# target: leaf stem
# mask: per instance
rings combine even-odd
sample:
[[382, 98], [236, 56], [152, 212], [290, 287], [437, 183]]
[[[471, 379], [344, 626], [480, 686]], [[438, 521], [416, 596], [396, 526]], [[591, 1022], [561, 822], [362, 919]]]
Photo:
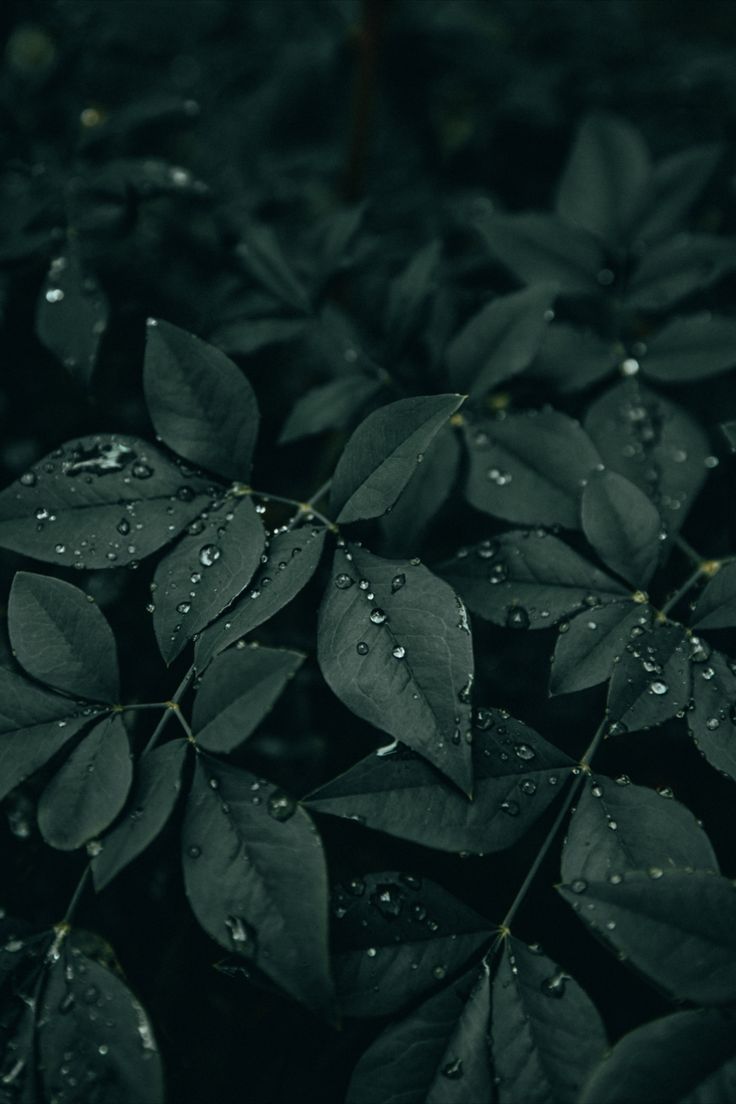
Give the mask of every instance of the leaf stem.
[[[297, 512], [288, 527], [292, 528], [298, 519], [306, 515], [312, 515], [318, 519], [332, 532], [337, 532], [337, 525], [329, 518], [314, 507], [311, 502], [301, 502], [292, 498], [268, 492], [261, 492], [251, 489], [250, 494], [266, 502], [274, 501], [289, 505], [296, 508]], [[321, 493], [325, 493], [325, 488], [320, 488], [318, 494], [312, 497], [318, 498]]]
[[700, 565], [703, 561], [703, 557], [699, 555], [695, 549], [680, 535], [675, 537], [674, 545], [688, 557], [694, 565]]
[[67, 925], [71, 923], [74, 914], [91, 875], [91, 865], [88, 863], [82, 873], [68, 905], [62, 921], [62, 925]]
[[164, 709], [168, 708], [168, 703], [163, 701], [159, 702], [147, 703], [135, 703], [123, 705], [119, 708], [119, 712], [128, 711], [148, 710], [157, 709]]
[[165, 709], [142, 753], [144, 755], [154, 747], [173, 713], [179, 714], [178, 704], [195, 673], [195, 669], [193, 664], [187, 671], [172, 697], [169, 701], [164, 703]]
[[704, 573], [702, 560], [685, 581], [663, 606], [661, 610], [661, 615], [666, 616], [681, 600], [700, 579]]

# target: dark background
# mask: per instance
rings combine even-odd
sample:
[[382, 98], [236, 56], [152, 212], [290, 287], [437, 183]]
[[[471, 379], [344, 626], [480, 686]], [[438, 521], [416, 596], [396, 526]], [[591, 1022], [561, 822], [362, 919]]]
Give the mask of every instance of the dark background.
[[[33, 1], [3, 5], [0, 68], [0, 293], [2, 368], [0, 383], [0, 486], [66, 439], [99, 429], [151, 435], [139, 387], [145, 317], [158, 315], [205, 337], [264, 312], [263, 294], [233, 261], [232, 244], [246, 214], [273, 225], [295, 266], [308, 270], [318, 225], [342, 202], [367, 199], [365, 226], [353, 267], [332, 281], [327, 292], [353, 319], [370, 354], [378, 359], [386, 283], [432, 235], [443, 234], [457, 317], [514, 283], [485, 259], [452, 217], [457, 204], [490, 199], [502, 209], [547, 208], [578, 121], [592, 106], [616, 110], [640, 128], [657, 156], [709, 139], [732, 143], [736, 132], [736, 5], [670, 0], [284, 0], [190, 3]], [[341, 1101], [351, 1069], [380, 1024], [352, 1021], [333, 1031], [280, 995], [214, 969], [221, 956], [190, 915], [179, 878], [174, 822], [152, 849], [99, 897], [85, 899], [77, 920], [108, 937], [133, 988], [149, 1009], [166, 1061], [172, 1103]], [[300, 796], [377, 746], [376, 735], [342, 707], [322, 684], [313, 656], [318, 579], [298, 601], [258, 633], [261, 639], [302, 647], [312, 654], [288, 695], [239, 757]], [[476, 624], [479, 702], [505, 707], [575, 755], [587, 745], [602, 713], [602, 691], [546, 700], [551, 633], [517, 634]], [[255, 485], [302, 499], [329, 476], [345, 436], [335, 432], [278, 448], [274, 442], [294, 400], [325, 375], [327, 350], [291, 342], [240, 357], [261, 403], [263, 418]], [[327, 819], [320, 824], [338, 880], [368, 870], [399, 869], [428, 874], [496, 921], [503, 915], [549, 824], [543, 820], [524, 843], [498, 857], [458, 860]], [[548, 888], [558, 877], [553, 854], [518, 919], [518, 932], [573, 969], [601, 1010], [612, 1037], [667, 1010], [670, 1003], [603, 952]], [[93, 386], [82, 390], [34, 335], [38, 291], [67, 221], [75, 226], [86, 262], [108, 294], [113, 309]], [[600, 769], [673, 790], [704, 822], [727, 873], [735, 873], [731, 786], [701, 761], [678, 721], [650, 734], [627, 737], [601, 756]], [[10, 795], [0, 825], [0, 904], [36, 924], [58, 921], [85, 859], [53, 852], [38, 839], [33, 808], [45, 775]], [[159, 659], [146, 610], [152, 562], [137, 570], [60, 573], [94, 594], [117, 630], [128, 700], [161, 700], [179, 680]], [[707, 556], [727, 551], [734, 512], [722, 463], [684, 533]], [[451, 497], [417, 552], [431, 562], [455, 547], [458, 532], [473, 541], [492, 534], [496, 525]], [[131, 184], [122, 167], [132, 159], [162, 159], [184, 168], [207, 187], [175, 192]], [[732, 162], [728, 162], [696, 214], [700, 230], [736, 233]], [[729, 379], [676, 392], [710, 430], [736, 409]], [[417, 350], [391, 369], [417, 391], [437, 390], [439, 382]], [[52, 570], [2, 552], [0, 595], [19, 567]], [[689, 568], [676, 554], [663, 586], [677, 585]], [[538, 405], [550, 396], [521, 383], [520, 405]], [[716, 303], [728, 309], [736, 287], [724, 280]], [[149, 732], [143, 722], [131, 735], [143, 741]]]

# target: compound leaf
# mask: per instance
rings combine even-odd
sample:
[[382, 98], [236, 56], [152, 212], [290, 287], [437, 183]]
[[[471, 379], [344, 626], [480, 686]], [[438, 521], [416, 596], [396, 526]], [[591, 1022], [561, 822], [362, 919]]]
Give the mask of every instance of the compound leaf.
[[214, 752], [230, 752], [249, 737], [272, 707], [305, 658], [303, 653], [281, 649], [263, 647], [254, 643], [244, 649], [235, 649], [216, 657], [209, 665], [197, 692], [193, 709], [192, 724], [199, 746]]
[[736, 562], [723, 565], [708, 582], [696, 601], [692, 621], [693, 627], [700, 629], [716, 629], [736, 626]]
[[119, 695], [119, 676], [115, 640], [107, 620], [92, 599], [75, 586], [53, 577], [19, 571], [14, 577], [8, 604], [8, 626], [11, 643], [16, 658], [29, 674], [55, 688], [88, 700], [115, 703]]
[[433, 395], [402, 399], [377, 409], [361, 423], [350, 438], [338, 462], [332, 481], [330, 496], [330, 509], [337, 521], [344, 523], [381, 516], [394, 504], [411, 477], [433, 439], [464, 400], [461, 395]]
[[248, 773], [199, 755], [183, 828], [182, 855], [186, 892], [198, 922], [220, 945], [252, 962], [282, 988], [310, 1008], [331, 1012], [334, 1001], [327, 946], [327, 875], [321, 843], [307, 814], [280, 790]]
[[98, 722], [82, 740], [43, 791], [38, 804], [38, 821], [41, 834], [50, 845], [61, 850], [73, 850], [85, 844], [101, 833], [116, 817], [124, 805], [132, 780], [132, 767], [128, 737], [120, 714], [116, 713]]
[[628, 601], [618, 601], [578, 615], [572, 620], [561, 625], [551, 665], [549, 689], [550, 696], [582, 690], [606, 681], [610, 677], [614, 664], [623, 651], [632, 631], [647, 623], [648, 618], [639, 605]]
[[360, 717], [417, 750], [468, 793], [471, 788], [471, 752], [465, 737], [470, 728], [470, 696], [474, 667], [471, 637], [464, 606], [449, 586], [417, 561], [384, 560], [356, 544], [336, 549], [332, 577], [320, 610], [318, 637], [318, 657], [322, 673], [335, 694]]
[[691, 682], [689, 642], [683, 628], [676, 623], [656, 621], [633, 640], [629, 640], [613, 670], [607, 702], [607, 714], [613, 725], [613, 732], [634, 731], [659, 725], [685, 708], [689, 702]]
[[258, 405], [254, 394], [245, 376], [222, 352], [188, 332], [166, 322], [150, 319], [148, 323], [144, 368], [144, 384], [147, 404], [156, 432], [173, 451], [198, 466], [229, 480], [248, 480], [258, 428]]
[[580, 526], [580, 502], [583, 482], [601, 462], [598, 452], [578, 422], [561, 412], [544, 409], [482, 422], [468, 429], [469, 465], [466, 492], [467, 501], [479, 510], [512, 522], [534, 525], [559, 525], [574, 529]]
[[687, 712], [688, 727], [697, 747], [713, 767], [736, 779], [736, 677], [731, 664], [724, 655], [714, 651], [705, 665], [694, 665], [692, 675], [693, 708]]
[[645, 588], [657, 566], [661, 543], [662, 521], [656, 508], [648, 497], [633, 483], [615, 472], [604, 471], [591, 473], [583, 490], [581, 513], [583, 530], [587, 539], [603, 562], [618, 575], [638, 587]]
[[170, 817], [181, 788], [181, 773], [187, 749], [187, 741], [179, 738], [145, 753], [137, 763], [133, 784], [121, 819], [99, 840], [102, 850], [93, 857], [91, 865], [95, 888], [99, 892], [123, 869], [143, 852], [158, 835]]

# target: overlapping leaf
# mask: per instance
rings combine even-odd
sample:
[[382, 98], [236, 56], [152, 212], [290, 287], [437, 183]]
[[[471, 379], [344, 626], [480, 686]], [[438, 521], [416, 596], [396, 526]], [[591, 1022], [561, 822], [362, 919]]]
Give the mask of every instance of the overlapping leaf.
[[107, 326], [109, 307], [107, 298], [93, 275], [83, 273], [78, 250], [70, 244], [64, 251], [52, 260], [36, 306], [36, 332], [41, 343], [60, 360], [75, 380], [82, 386], [89, 386], [96, 364], [99, 345]]
[[736, 626], [736, 562], [722, 565], [715, 575], [710, 579], [698, 598], [693, 612], [692, 625], [698, 629], [716, 629]]
[[581, 509], [583, 531], [587, 539], [606, 566], [637, 587], [645, 588], [655, 570], [659, 559], [662, 524], [658, 511], [647, 496], [635, 484], [613, 471], [592, 472], [583, 490]]
[[649, 611], [630, 601], [615, 601], [606, 605], [577, 615], [569, 622], [562, 623], [552, 659], [549, 688], [550, 695], [569, 693], [589, 688], [607, 680], [632, 634], [637, 636], [650, 619]]
[[736, 675], [733, 663], [723, 655], [714, 651], [705, 664], [694, 665], [692, 672], [692, 687], [693, 707], [687, 714], [688, 726], [698, 748], [708, 761], [717, 769], [736, 779]]
[[655, 620], [649, 629], [641, 626], [643, 631], [626, 644], [619, 660], [615, 665], [609, 689], [606, 713], [617, 732], [634, 731], [658, 725], [685, 709], [689, 701], [691, 684], [690, 649], [688, 639], [682, 627], [672, 622]]
[[509, 269], [522, 283], [533, 283], [541, 281], [556, 281], [562, 294], [587, 295], [598, 293], [601, 288], [596, 277], [606, 264], [603, 249], [594, 236], [581, 228], [574, 227], [555, 215], [542, 213], [502, 214], [493, 211], [475, 220], [475, 228], [484, 240], [491, 254]]

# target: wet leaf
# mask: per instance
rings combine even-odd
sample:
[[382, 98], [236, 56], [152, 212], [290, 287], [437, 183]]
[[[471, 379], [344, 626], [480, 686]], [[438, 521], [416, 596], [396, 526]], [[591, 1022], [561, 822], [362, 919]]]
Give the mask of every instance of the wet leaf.
[[324, 544], [326, 532], [325, 527], [308, 524], [273, 534], [270, 539], [267, 552], [268, 559], [256, 572], [247, 591], [211, 625], [203, 631], [197, 642], [195, 650], [195, 665], [202, 671], [212, 657], [266, 621], [291, 601], [308, 582], [317, 568]]
[[609, 689], [607, 705], [607, 717], [616, 727], [615, 731], [636, 731], [661, 724], [687, 706], [690, 696], [690, 650], [688, 640], [682, 627], [674, 623], [656, 621], [640, 635], [627, 643], [619, 661], [615, 665]]
[[534, 525], [559, 525], [574, 529], [580, 527], [580, 504], [583, 482], [601, 462], [598, 452], [577, 421], [550, 408], [477, 423], [466, 430], [469, 450], [469, 467], [466, 491], [467, 501], [477, 509], [512, 522]]
[[581, 1086], [592, 1068], [602, 1057], [606, 1046], [606, 1033], [595, 1006], [575, 980], [542, 952], [538, 946], [529, 947], [514, 937], [506, 936], [492, 987], [491, 1050], [498, 1104], [514, 1104], [522, 1100], [527, 1104], [547, 1104], [552, 1100], [564, 1104], [576, 1104]]
[[337, 548], [331, 576], [320, 612], [318, 635], [318, 658], [324, 678], [341, 701], [363, 719], [413, 747], [468, 793], [472, 785], [470, 751], [466, 736], [470, 728], [470, 693], [474, 670], [471, 637], [465, 608], [449, 586], [417, 561], [385, 560], [356, 545]]
[[456, 432], [449, 424], [439, 432], [426, 451], [423, 462], [418, 465], [401, 495], [390, 511], [380, 519], [380, 525], [392, 554], [412, 555], [420, 545], [425, 532], [451, 493], [458, 475], [461, 453]]
[[648, 615], [639, 604], [628, 601], [619, 601], [582, 613], [573, 618], [558, 637], [551, 665], [549, 690], [550, 696], [583, 690], [607, 680], [610, 676], [617, 658], [621, 655], [633, 631], [637, 634], [648, 621]]
[[562, 790], [574, 762], [530, 728], [499, 710], [482, 708], [477, 712], [473, 743], [474, 800], [469, 803], [424, 760], [403, 748], [369, 755], [336, 779], [332, 780], [305, 799], [307, 806], [317, 812], [357, 820], [366, 827], [444, 851], [482, 853], [503, 850], [519, 840]]
[[670, 869], [654, 874], [648, 871], [628, 871], [619, 884], [597, 881], [587, 883], [581, 892], [572, 885], [561, 885], [559, 892], [598, 936], [611, 945], [635, 967], [678, 999], [687, 999], [702, 1004], [721, 1004], [732, 1002], [736, 993], [736, 890], [731, 880], [712, 873]]
[[332, 906], [335, 951], [333, 960], [339, 1002], [344, 1014], [352, 1016], [380, 1016], [400, 1010], [411, 1001], [438, 986], [446, 978], [454, 977], [493, 935], [492, 925], [432, 881], [403, 874], [380, 872], [357, 878], [333, 891]]
[[91, 865], [95, 888], [98, 893], [154, 841], [170, 817], [181, 788], [181, 774], [188, 743], [180, 738], [145, 753], [137, 763], [132, 788], [120, 819], [101, 839], [102, 850], [93, 857]]
[[626, 589], [556, 538], [543, 532], [523, 530], [509, 532], [459, 551], [453, 559], [440, 566], [439, 571], [462, 597], [473, 612], [497, 625], [534, 629], [549, 628], [557, 622], [587, 608], [591, 611], [602, 604], [626, 597]]
[[52, 260], [37, 302], [35, 323], [37, 335], [43, 346], [56, 356], [80, 386], [89, 386], [96, 364], [99, 345], [107, 326], [109, 307], [107, 298], [93, 275], [83, 272], [78, 250], [69, 243], [63, 252]]
[[257, 435], [259, 414], [255, 395], [243, 374], [222, 352], [191, 334], [166, 322], [151, 319], [148, 324], [144, 370], [144, 383], [147, 404], [156, 432], [172, 450], [189, 461], [225, 479], [247, 481]]
[[49, 576], [18, 571], [14, 578], [8, 605], [8, 627], [13, 651], [19, 662], [29, 674], [55, 688], [89, 700], [115, 703], [119, 695], [119, 677], [115, 639], [106, 619], [93, 600], [77, 587]]
[[581, 881], [608, 881], [613, 885], [620, 885], [623, 872], [631, 870], [649, 871], [656, 875], [657, 871], [689, 867], [704, 870], [718, 870], [718, 861], [707, 836], [690, 811], [683, 805], [648, 788], [632, 784], [624, 775], [618, 782], [595, 772], [582, 789], [569, 825], [562, 855], [562, 879], [577, 889]]
[[331, 1011], [334, 999], [327, 952], [327, 875], [320, 841], [307, 814], [281, 791], [251, 774], [199, 755], [183, 830], [182, 855], [186, 892], [198, 922], [219, 944], [249, 960], [292, 996], [314, 1010]]
[[464, 401], [461, 395], [435, 395], [402, 399], [374, 411], [357, 428], [346, 445], [335, 470], [330, 491], [330, 514], [340, 523], [372, 518], [386, 513], [400, 495], [435, 436]]
[[736, 780], [736, 677], [732, 664], [723, 654], [713, 651], [706, 663], [693, 665], [692, 680], [693, 709], [687, 712], [688, 727], [698, 748], [712, 766]]
[[215, 658], [208, 667], [196, 694], [192, 722], [198, 745], [212, 752], [230, 752], [250, 736], [273, 706], [287, 684], [306, 657], [303, 653], [253, 644], [243, 649], [235, 649]]
[[696, 602], [692, 618], [693, 627], [699, 629], [716, 629], [736, 626], [736, 563], [723, 564], [707, 583]]
[[587, 539], [603, 562], [612, 570], [636, 587], [645, 588], [657, 566], [661, 544], [662, 521], [656, 508], [650, 500], [634, 483], [613, 471], [592, 472], [583, 491], [581, 511], [583, 530]]
[[199, 514], [211, 497], [202, 478], [162, 454], [158, 449], [136, 438], [117, 434], [101, 434], [72, 440], [42, 459], [0, 494], [0, 546], [62, 566], [92, 569], [116, 567], [136, 563], [169, 542]]
[[212, 501], [205, 512], [190, 525], [188, 532], [159, 563], [154, 578], [154, 629], [162, 656], [169, 663], [180, 653], [190, 639], [218, 616], [247, 586], [259, 565], [265, 542], [264, 529], [250, 497], [235, 497]]
[[74, 850], [98, 836], [116, 817], [124, 805], [132, 780], [132, 767], [128, 737], [120, 714], [114, 714], [95, 724], [82, 740], [43, 791], [38, 804], [38, 819], [40, 831], [47, 843], [60, 850]]

